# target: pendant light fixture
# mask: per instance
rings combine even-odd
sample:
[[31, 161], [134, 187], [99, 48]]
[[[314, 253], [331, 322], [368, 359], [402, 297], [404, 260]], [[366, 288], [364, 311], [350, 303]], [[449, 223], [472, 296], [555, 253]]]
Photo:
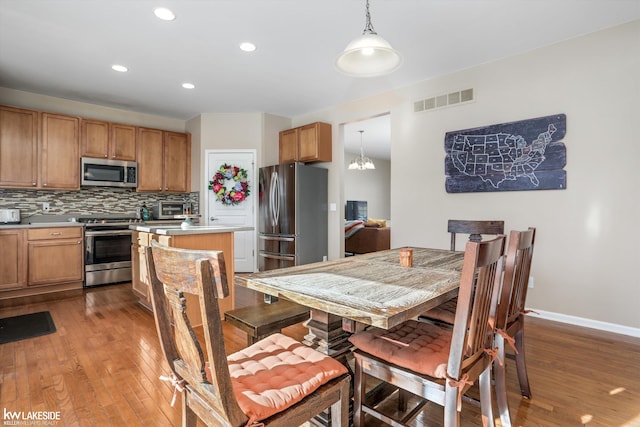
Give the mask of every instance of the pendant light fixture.
[[356, 77], [370, 77], [379, 76], [390, 73], [399, 68], [402, 63], [402, 58], [400, 54], [392, 48], [390, 44], [376, 33], [371, 22], [369, 7], [369, 0], [366, 0], [366, 24], [364, 30], [363, 35], [350, 42], [336, 61], [336, 66], [342, 73]]
[[351, 170], [370, 170], [375, 169], [375, 165], [370, 158], [364, 156], [363, 147], [363, 136], [364, 130], [359, 130], [360, 134], [360, 140], [361, 144], [360, 151], [360, 156], [357, 157], [349, 164], [348, 169]]

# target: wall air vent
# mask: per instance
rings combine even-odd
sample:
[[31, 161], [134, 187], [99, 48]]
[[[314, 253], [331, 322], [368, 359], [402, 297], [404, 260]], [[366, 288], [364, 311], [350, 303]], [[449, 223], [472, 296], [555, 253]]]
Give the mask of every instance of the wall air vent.
[[474, 100], [474, 89], [467, 89], [446, 94], [444, 94], [420, 100], [414, 102], [414, 112], [420, 112], [443, 108], [449, 106], [462, 104], [470, 102]]

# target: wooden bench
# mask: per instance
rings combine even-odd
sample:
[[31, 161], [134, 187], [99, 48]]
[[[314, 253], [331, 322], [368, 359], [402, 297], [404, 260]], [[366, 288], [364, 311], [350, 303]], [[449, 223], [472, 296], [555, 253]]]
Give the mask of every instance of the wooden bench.
[[280, 299], [276, 302], [269, 304], [262, 304], [231, 310], [225, 312], [225, 321], [247, 333], [248, 337], [247, 344], [250, 345], [273, 333], [280, 332], [282, 328], [296, 324], [309, 319], [309, 308], [289, 301]]

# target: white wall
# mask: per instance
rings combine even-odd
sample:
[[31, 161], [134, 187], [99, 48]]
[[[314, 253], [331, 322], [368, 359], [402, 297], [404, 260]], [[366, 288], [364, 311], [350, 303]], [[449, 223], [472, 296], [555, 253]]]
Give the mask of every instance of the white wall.
[[[446, 227], [447, 219], [504, 219], [507, 230], [535, 226], [538, 230], [533, 269], [535, 287], [529, 292], [528, 305], [546, 311], [640, 329], [640, 281], [633, 268], [640, 259], [640, 245], [636, 242], [640, 209], [638, 161], [640, 153], [637, 125], [639, 118], [640, 20], [530, 52], [448, 75], [295, 119], [294, 126], [318, 120], [330, 121], [334, 126], [334, 141], [340, 141], [339, 124], [391, 111], [391, 162], [395, 166], [391, 171], [391, 214], [393, 221], [392, 247], [407, 245], [447, 248], [449, 240]], [[558, 113], [567, 114], [567, 133], [563, 140], [567, 148], [567, 190], [451, 194], [446, 193], [444, 186], [444, 132], [538, 117]], [[429, 112], [413, 113], [413, 101], [466, 88], [475, 88], [476, 102]], [[342, 147], [333, 146], [334, 161], [330, 168], [330, 201], [342, 206], [344, 199], [341, 182], [345, 172]], [[339, 258], [343, 233], [340, 213], [330, 217], [330, 258]]]
[[262, 113], [204, 113], [187, 122], [187, 129], [192, 135], [192, 185], [193, 191], [200, 191], [200, 200], [205, 200], [204, 192], [208, 191], [207, 186], [203, 184], [206, 157], [204, 155], [206, 149], [253, 149], [257, 150], [258, 167], [278, 163], [278, 131], [291, 127], [291, 119]]
[[185, 121], [181, 120], [111, 108], [80, 102], [22, 91], [0, 87], [0, 104], [55, 113], [70, 115], [138, 126], [154, 128], [179, 132], [185, 132]]
[[362, 200], [367, 201], [368, 218], [377, 219], [391, 219], [390, 176], [390, 161], [381, 159], [372, 158], [376, 169], [360, 171], [358, 170], [348, 170], [348, 163], [360, 154], [358, 153], [345, 153], [344, 172], [344, 200]]

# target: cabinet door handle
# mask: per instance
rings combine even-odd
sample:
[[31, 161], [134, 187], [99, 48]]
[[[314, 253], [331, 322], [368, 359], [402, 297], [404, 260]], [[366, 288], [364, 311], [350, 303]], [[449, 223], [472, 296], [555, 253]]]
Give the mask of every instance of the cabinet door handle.
[[59, 236], [63, 234], [60, 232], [51, 232], [50, 235], [55, 236]]
[[78, 242], [77, 240], [77, 244], [81, 244], [83, 242], [79, 240]]

